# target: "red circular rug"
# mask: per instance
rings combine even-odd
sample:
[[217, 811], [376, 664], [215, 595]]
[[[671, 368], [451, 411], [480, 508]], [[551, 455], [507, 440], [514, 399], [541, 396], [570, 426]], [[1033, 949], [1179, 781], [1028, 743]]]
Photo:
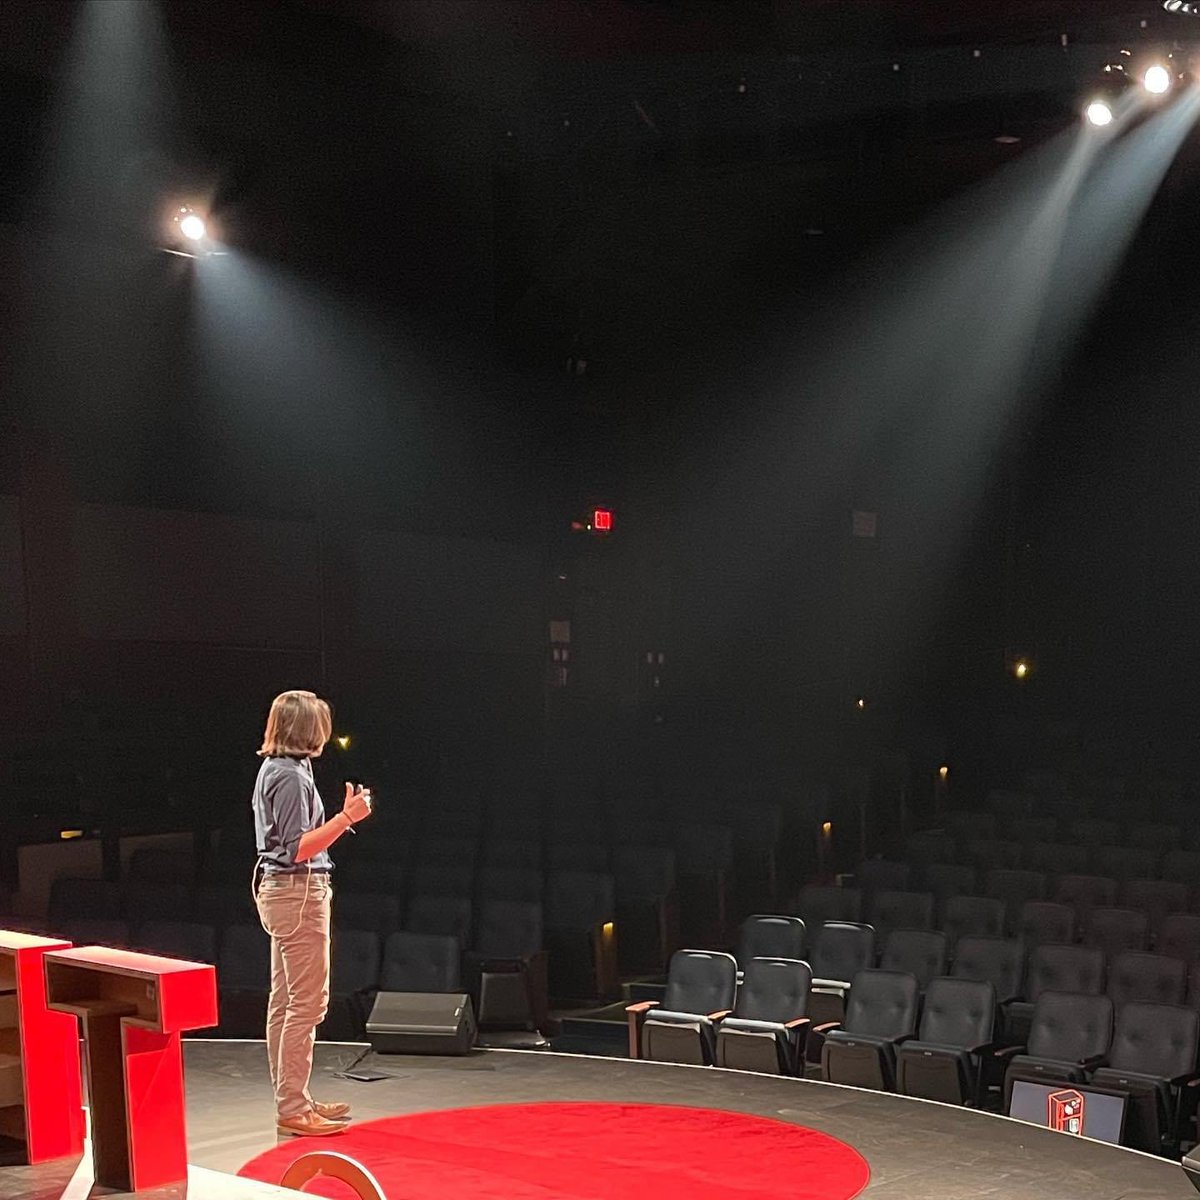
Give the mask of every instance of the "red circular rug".
[[[239, 1174], [277, 1185], [290, 1163], [310, 1151], [329, 1150], [355, 1158], [373, 1173], [388, 1200], [654, 1200], [850, 1200], [861, 1192], [871, 1176], [865, 1160], [851, 1147], [824, 1133], [780, 1121], [718, 1110], [658, 1105], [590, 1103], [546, 1103], [445, 1110], [351, 1125], [345, 1134], [321, 1139], [288, 1141], [248, 1162]], [[305, 1190], [337, 1200], [353, 1196], [343, 1183], [318, 1177]]]

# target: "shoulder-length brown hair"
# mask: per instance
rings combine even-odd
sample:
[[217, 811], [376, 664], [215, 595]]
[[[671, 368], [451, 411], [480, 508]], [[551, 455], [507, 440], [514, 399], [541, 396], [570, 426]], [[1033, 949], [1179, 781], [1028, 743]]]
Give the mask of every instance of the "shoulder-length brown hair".
[[278, 695], [272, 703], [261, 748], [257, 753], [261, 756], [291, 756], [306, 757], [319, 754], [331, 737], [332, 727], [331, 711], [328, 703], [309, 691], [293, 690]]

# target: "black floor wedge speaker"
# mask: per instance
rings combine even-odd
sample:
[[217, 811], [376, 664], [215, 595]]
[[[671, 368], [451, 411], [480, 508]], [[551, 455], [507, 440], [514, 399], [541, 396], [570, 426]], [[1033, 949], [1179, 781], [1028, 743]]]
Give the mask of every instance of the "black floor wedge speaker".
[[469, 1052], [476, 1042], [476, 1023], [470, 996], [466, 993], [448, 994], [380, 992], [377, 996], [366, 1024], [367, 1039], [376, 1053], [391, 1054], [462, 1055]]

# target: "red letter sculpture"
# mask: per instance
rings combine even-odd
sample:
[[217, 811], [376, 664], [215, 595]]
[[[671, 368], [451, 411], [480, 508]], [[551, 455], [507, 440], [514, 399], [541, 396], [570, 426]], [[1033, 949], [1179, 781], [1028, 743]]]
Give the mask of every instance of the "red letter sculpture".
[[213, 966], [99, 947], [51, 952], [44, 957], [49, 1006], [82, 1019], [88, 1059], [95, 1180], [101, 1186], [138, 1191], [185, 1181], [188, 1177], [181, 1031], [211, 1027], [218, 1021], [215, 971]]
[[48, 951], [68, 949], [70, 942], [0, 930], [0, 1133], [24, 1142], [28, 1163], [82, 1154], [84, 1133], [77, 1021], [47, 1007], [43, 958]]

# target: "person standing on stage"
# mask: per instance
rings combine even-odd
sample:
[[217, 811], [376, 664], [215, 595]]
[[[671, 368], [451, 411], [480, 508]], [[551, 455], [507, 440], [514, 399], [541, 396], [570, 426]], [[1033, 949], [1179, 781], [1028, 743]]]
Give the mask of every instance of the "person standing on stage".
[[272, 703], [259, 756], [262, 760], [252, 799], [258, 857], [255, 875], [255, 896], [260, 919], [271, 940], [272, 979], [266, 1026], [266, 1040], [280, 1134], [322, 1136], [342, 1132], [349, 1117], [349, 1104], [315, 1101], [309, 1091], [316, 1028], [325, 1017], [329, 996], [330, 967], [331, 871], [330, 846], [371, 813], [370, 793], [347, 782], [343, 810], [328, 820], [313, 775], [311, 759], [320, 755], [332, 734], [330, 706], [308, 690], [282, 692]]

